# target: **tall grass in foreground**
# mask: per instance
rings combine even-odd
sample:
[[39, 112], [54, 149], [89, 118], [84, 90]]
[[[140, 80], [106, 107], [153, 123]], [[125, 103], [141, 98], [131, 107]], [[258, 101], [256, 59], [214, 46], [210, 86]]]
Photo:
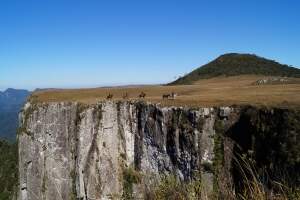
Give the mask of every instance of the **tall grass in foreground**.
[[154, 190], [149, 193], [147, 197], [147, 199], [156, 200], [187, 200], [185, 199], [194, 200], [207, 200], [212, 199], [206, 191], [203, 184], [201, 184], [201, 181], [196, 180], [189, 183], [183, 183], [177, 180], [175, 176], [169, 176], [164, 178], [158, 186], [154, 188]]
[[[236, 199], [249, 200], [300, 200], [300, 188], [296, 186], [290, 184], [293, 184], [288, 181], [290, 175], [284, 175], [288, 173], [282, 171], [280, 179], [282, 181], [275, 181], [271, 179], [266, 170], [261, 170], [262, 174], [258, 173], [255, 163], [250, 157], [250, 159], [245, 156], [237, 156], [233, 158], [234, 162], [237, 166], [241, 176], [242, 187], [239, 192], [235, 195]], [[268, 184], [271, 187], [267, 187]]]
[[[219, 194], [215, 190], [210, 193], [206, 190], [208, 188], [201, 182], [201, 178], [198, 178], [188, 183], [181, 182], [173, 176], [169, 176], [162, 179], [162, 180], [148, 195], [147, 199], [164, 200], [215, 200], [220, 199], [229, 200], [233, 199], [242, 200], [300, 200], [300, 188], [296, 186], [290, 185], [290, 183], [287, 176], [282, 176], [282, 180], [279, 182], [270, 180], [270, 178], [263, 177], [259, 174], [254, 161], [245, 156], [236, 156], [233, 161], [236, 165], [240, 173], [240, 177], [242, 185], [238, 185], [239, 189], [229, 188], [231, 187], [226, 188], [227, 191], [219, 191], [227, 195], [220, 198]], [[266, 186], [265, 179], [268, 179], [269, 187]], [[268, 176], [266, 171], [264, 176]]]

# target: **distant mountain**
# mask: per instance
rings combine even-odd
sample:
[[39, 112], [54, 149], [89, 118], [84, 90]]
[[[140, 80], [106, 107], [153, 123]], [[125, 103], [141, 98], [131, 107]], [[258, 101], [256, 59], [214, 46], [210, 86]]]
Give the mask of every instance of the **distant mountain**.
[[11, 140], [15, 140], [16, 134], [16, 130], [18, 123], [18, 114], [20, 110], [27, 98], [30, 94], [30, 92], [26, 90], [21, 90], [9, 88], [3, 92], [0, 91], [0, 138]]
[[251, 54], [245, 54], [230, 53], [221, 56], [209, 63], [203, 66], [196, 69], [190, 73], [178, 79], [169, 85], [184, 84], [191, 84], [195, 81], [202, 79], [215, 77], [220, 76], [231, 76], [249, 74], [276, 76], [300, 77], [300, 69], [281, 64], [275, 61], [271, 60]]

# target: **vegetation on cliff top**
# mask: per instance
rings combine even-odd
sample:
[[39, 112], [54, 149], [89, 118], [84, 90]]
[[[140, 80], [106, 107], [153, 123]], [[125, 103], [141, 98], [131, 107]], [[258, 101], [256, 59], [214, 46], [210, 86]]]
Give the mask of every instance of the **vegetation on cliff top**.
[[[142, 100], [154, 103], [159, 103], [164, 106], [174, 106], [205, 107], [218, 106], [243, 105], [247, 104], [256, 105], [264, 105], [273, 106], [282, 105], [291, 107], [300, 105], [300, 84], [288, 84], [266, 85], [253, 85], [253, 83], [260, 79], [264, 78], [264, 76], [254, 75], [244, 75], [242, 76], [219, 77], [208, 79], [204, 79], [193, 85], [159, 86], [132, 87], [130, 88], [125, 87], [109, 88], [80, 89], [51, 91], [34, 93], [37, 102], [80, 102], [86, 104], [96, 104], [97, 102], [106, 100], [107, 94], [109, 93], [113, 94], [113, 101], [133, 101], [138, 100], [138, 95], [143, 91], [148, 95]], [[170, 93], [170, 92], [174, 92], [179, 95], [173, 100], [167, 100], [162, 98], [162, 95]], [[128, 98], [124, 100], [121, 96], [127, 92], [128, 94]], [[298, 80], [299, 78], [294, 78]]]
[[265, 58], [250, 54], [245, 54], [230, 53], [221, 56], [209, 63], [203, 66], [196, 69], [190, 73], [178, 79], [169, 85], [185, 84], [190, 84], [198, 80], [202, 79], [215, 77], [220, 76], [231, 76], [249, 74], [261, 75], [270, 76], [275, 76], [300, 77], [300, 69], [281, 64], [275, 61], [271, 60]]

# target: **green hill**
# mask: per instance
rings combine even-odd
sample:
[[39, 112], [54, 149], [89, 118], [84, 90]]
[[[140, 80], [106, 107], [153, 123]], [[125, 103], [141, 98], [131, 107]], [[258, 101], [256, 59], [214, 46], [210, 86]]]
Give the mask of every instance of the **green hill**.
[[281, 64], [275, 61], [271, 60], [251, 54], [245, 54], [229, 53], [231, 54], [226, 54], [219, 57], [213, 61], [203, 66], [196, 69], [190, 73], [178, 79], [169, 85], [185, 84], [190, 84], [200, 79], [210, 78], [218, 76], [230, 76], [250, 74], [262, 75], [275, 76], [300, 77], [300, 69]]

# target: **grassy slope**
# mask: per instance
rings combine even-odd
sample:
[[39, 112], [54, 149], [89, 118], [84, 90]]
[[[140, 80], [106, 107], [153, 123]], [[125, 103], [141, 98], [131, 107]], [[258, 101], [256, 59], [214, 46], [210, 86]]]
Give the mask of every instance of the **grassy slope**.
[[300, 69], [281, 64], [275, 61], [266, 59], [255, 55], [247, 54], [237, 54], [231, 53], [233, 54], [226, 54], [221, 56], [215, 60], [193, 71], [185, 76], [178, 79], [170, 84], [171, 85], [186, 84], [190, 84], [197, 80], [219, 76], [231, 76], [247, 74], [252, 74], [270, 76], [281, 76], [296, 77], [300, 77]]
[[[252, 85], [253, 82], [264, 77], [265, 76], [247, 75], [242, 76], [222, 77], [201, 80], [192, 85], [160, 86], [131, 87], [105, 88], [84, 89], [66, 90], [58, 90], [37, 92], [34, 94], [39, 102], [77, 101], [90, 104], [95, 103], [98, 101], [104, 100], [109, 93], [113, 94], [113, 100], [118, 100], [122, 99], [122, 95], [127, 92], [130, 100], [135, 100], [140, 92], [144, 91], [147, 95], [145, 100], [156, 103], [160, 103], [164, 105], [171, 105], [180, 106], [184, 105], [193, 106], [214, 106], [238, 104], [269, 105], [280, 105], [284, 102], [284, 105], [300, 105], [300, 84], [267, 85]], [[174, 100], [162, 100], [162, 94], [173, 92], [177, 92], [179, 96]]]
[[[94, 103], [106, 99], [108, 94], [113, 94], [113, 100], [118, 100], [122, 99], [123, 94], [128, 93], [129, 99], [135, 100], [142, 91], [146, 93], [146, 100], [155, 103], [160, 103], [167, 105], [181, 106], [185, 105], [192, 106], [214, 106], [238, 104], [267, 105], [275, 106], [282, 105], [300, 105], [300, 69], [295, 68], [280, 64], [274, 61], [248, 54], [227, 54], [222, 56], [202, 67], [195, 70], [189, 74], [166, 86], [144, 86], [126, 87], [104, 88], [66, 90], [59, 90], [39, 91], [34, 94], [40, 102], [79, 101], [85, 103]], [[288, 84], [268, 85], [253, 85], [253, 83], [260, 79], [275, 76], [279, 77], [282, 76], [294, 77], [292, 81]], [[163, 100], [161, 95], [170, 93], [175, 91], [179, 96], [174, 100]]]

